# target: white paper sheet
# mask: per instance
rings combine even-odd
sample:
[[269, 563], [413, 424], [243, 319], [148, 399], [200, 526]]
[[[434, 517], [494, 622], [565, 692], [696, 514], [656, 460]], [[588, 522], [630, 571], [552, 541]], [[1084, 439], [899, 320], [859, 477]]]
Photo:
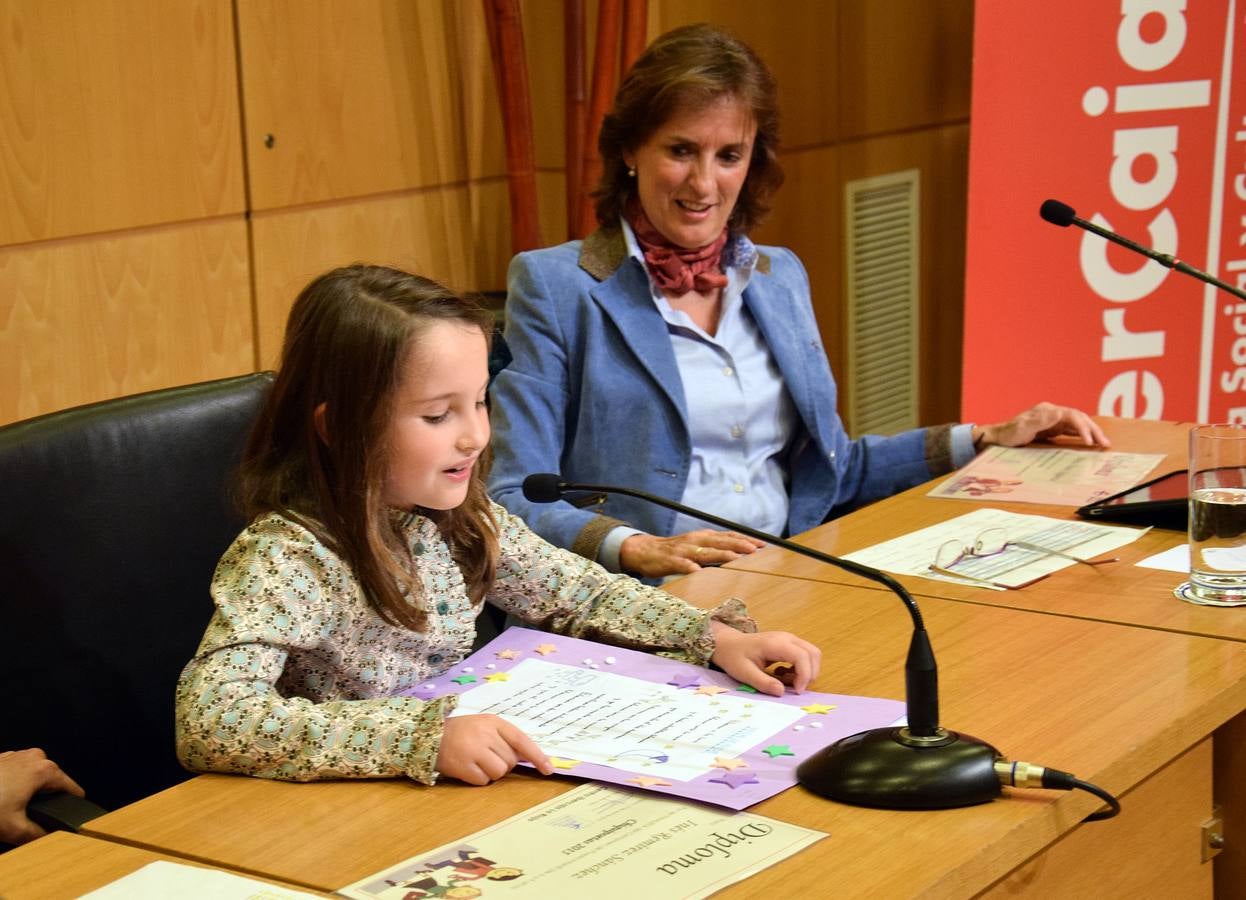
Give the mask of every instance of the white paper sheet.
[[216, 869], [185, 865], [166, 861], [155, 861], [124, 877], [82, 896], [84, 900], [165, 900], [172, 897], [192, 900], [302, 900], [316, 895], [279, 886]]
[[[1093, 559], [1136, 540], [1147, 530], [1038, 516], [1024, 515], [991, 508], [983, 508], [945, 522], [848, 554], [845, 558], [897, 574], [906, 574], [986, 588], [982, 583], [942, 576], [930, 569], [942, 544], [952, 541], [972, 544], [980, 533], [993, 528], [1002, 528], [1010, 540], [1026, 540], [1085, 559]], [[956, 572], [1013, 587], [1019, 587], [1051, 573], [1078, 564], [1073, 561], [1032, 551], [1010, 548], [1003, 553], [981, 559], [967, 559], [953, 567]]]
[[1136, 565], [1142, 567], [1187, 574], [1190, 569], [1190, 557], [1188, 544], [1183, 544], [1150, 556], [1140, 561]]
[[754, 701], [724, 693], [705, 694], [715, 688], [682, 688], [669, 684], [657, 684], [607, 672], [529, 659], [509, 670], [506, 680], [491, 681], [463, 694], [452, 716], [487, 713], [498, 715], [520, 728], [547, 753], [643, 774], [659, 761], [663, 778], [686, 781], [709, 772], [708, 762], [716, 756], [738, 756], [770, 735], [794, 724], [805, 715], [800, 708]]

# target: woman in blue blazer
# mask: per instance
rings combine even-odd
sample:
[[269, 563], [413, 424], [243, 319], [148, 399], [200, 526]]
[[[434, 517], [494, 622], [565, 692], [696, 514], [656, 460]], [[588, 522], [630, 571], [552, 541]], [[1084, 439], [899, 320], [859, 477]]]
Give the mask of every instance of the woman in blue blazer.
[[568, 481], [622, 485], [657, 494], [763, 530], [794, 535], [867, 501], [892, 494], [964, 464], [986, 443], [1017, 445], [1055, 433], [1077, 433], [1088, 443], [1108, 444], [1098, 426], [1079, 411], [1044, 403], [998, 426], [942, 426], [850, 441], [837, 414], [836, 385], [819, 339], [806, 273], [796, 256], [784, 248], [756, 246], [747, 238], [782, 179], [776, 156], [778, 118], [773, 79], [750, 48], [718, 28], [696, 24], [666, 33], [647, 49], [625, 77], [599, 135], [604, 177], [596, 193], [599, 229], [584, 240], [518, 255], [509, 266], [505, 337], [514, 358], [493, 383], [494, 465], [489, 487], [497, 501], [525, 519], [543, 538], [623, 571], [656, 578], [728, 561], [759, 546], [742, 535], [703, 528], [698, 522], [635, 499], [613, 496], [584, 509], [565, 501], [533, 505], [522, 496], [522, 480], [533, 472], [558, 472]]

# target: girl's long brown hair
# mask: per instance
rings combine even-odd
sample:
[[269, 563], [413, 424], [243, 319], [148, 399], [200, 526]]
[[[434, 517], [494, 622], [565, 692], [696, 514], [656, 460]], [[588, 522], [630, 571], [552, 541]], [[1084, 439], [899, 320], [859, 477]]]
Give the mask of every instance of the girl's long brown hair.
[[[480, 328], [488, 342], [493, 322], [489, 312], [431, 280], [387, 267], [358, 264], [330, 271], [311, 282], [298, 296], [289, 314], [279, 371], [244, 452], [238, 480], [238, 499], [248, 519], [274, 512], [302, 523], [350, 566], [374, 609], [389, 623], [423, 631], [426, 619], [421, 589], [395, 517], [382, 500], [388, 433], [396, 390], [406, 357], [434, 321], [458, 321]], [[479, 602], [493, 581], [498, 550], [494, 521], [485, 487], [489, 456], [486, 449], [472, 473], [466, 502], [451, 511], [418, 511], [436, 521], [462, 573], [472, 602]], [[323, 438], [317, 428], [316, 409], [324, 404]]]

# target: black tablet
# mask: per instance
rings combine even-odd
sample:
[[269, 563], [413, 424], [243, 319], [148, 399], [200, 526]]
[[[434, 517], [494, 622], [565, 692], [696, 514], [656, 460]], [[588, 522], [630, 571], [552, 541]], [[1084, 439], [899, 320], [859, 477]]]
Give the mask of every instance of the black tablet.
[[1177, 470], [1081, 507], [1075, 511], [1081, 517], [1094, 520], [1164, 528], [1186, 531], [1188, 526], [1188, 470]]

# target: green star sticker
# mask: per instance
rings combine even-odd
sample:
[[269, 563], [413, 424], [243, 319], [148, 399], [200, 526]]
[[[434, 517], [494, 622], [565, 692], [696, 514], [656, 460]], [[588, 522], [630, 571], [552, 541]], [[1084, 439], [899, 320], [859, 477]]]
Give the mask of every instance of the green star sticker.
[[739, 684], [735, 690], [751, 693], [758, 693], [758, 690], [750, 685], [744, 684]]
[[786, 756], [796, 756], [787, 744], [774, 744], [765, 748], [763, 752], [771, 758]]
[[470, 674], [465, 674], [451, 679], [456, 683], [462, 685], [476, 682], [477, 680], [475, 676]]

